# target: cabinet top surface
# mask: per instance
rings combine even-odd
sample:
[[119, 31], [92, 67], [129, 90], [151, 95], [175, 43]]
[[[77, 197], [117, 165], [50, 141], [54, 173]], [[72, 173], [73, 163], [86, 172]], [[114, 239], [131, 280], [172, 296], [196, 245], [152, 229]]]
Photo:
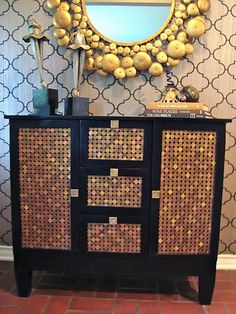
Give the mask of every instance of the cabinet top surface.
[[47, 116], [25, 115], [4, 115], [5, 120], [6, 119], [15, 120], [140, 120], [138, 121], [145, 120], [154, 120], [169, 121], [167, 122], [174, 121], [190, 121], [194, 123], [196, 122], [213, 123], [228, 123], [232, 121], [231, 119], [219, 119], [211, 118], [213, 119], [199, 118], [171, 118], [149, 117], [143, 117], [115, 116], [69, 116], [55, 115]]

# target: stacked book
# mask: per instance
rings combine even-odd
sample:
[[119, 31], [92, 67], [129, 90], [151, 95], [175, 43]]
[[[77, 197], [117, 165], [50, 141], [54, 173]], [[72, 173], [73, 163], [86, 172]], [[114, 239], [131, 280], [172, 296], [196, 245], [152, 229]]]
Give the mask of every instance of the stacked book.
[[179, 102], [175, 103], [171, 102], [150, 102], [147, 108], [144, 113], [144, 116], [149, 117], [157, 117], [178, 118], [211, 118], [210, 114], [209, 109], [205, 104], [201, 103]]

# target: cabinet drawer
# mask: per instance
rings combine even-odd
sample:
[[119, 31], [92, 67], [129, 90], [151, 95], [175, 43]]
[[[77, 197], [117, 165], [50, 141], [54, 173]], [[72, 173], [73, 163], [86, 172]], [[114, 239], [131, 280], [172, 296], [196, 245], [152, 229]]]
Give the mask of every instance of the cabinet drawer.
[[150, 167], [150, 148], [152, 132], [152, 124], [147, 121], [142, 122], [140, 121], [127, 121], [117, 120], [112, 120], [102, 121], [81, 121], [81, 140], [83, 143], [81, 141], [81, 165], [95, 165], [97, 166], [107, 164], [107, 165], [112, 161], [112, 165], [120, 165], [120, 167]]
[[83, 253], [99, 253], [97, 254], [105, 253], [128, 254], [128, 255], [137, 254], [143, 255], [145, 253], [146, 237], [146, 221], [138, 219], [134, 217], [126, 217], [116, 216], [112, 217], [108, 216], [81, 216], [82, 223], [81, 234], [83, 235], [81, 241], [84, 246]]
[[123, 169], [113, 168], [109, 169], [93, 168], [80, 168], [80, 212], [88, 214], [105, 214], [112, 215], [117, 213], [127, 215], [127, 212], [132, 215], [140, 215], [146, 213], [150, 201], [149, 198], [150, 190], [149, 188], [150, 184], [149, 180], [150, 174], [150, 170], [138, 169]]
[[141, 253], [141, 224], [116, 224], [114, 225], [106, 223], [87, 223], [87, 248], [88, 252], [98, 252], [121, 253]]

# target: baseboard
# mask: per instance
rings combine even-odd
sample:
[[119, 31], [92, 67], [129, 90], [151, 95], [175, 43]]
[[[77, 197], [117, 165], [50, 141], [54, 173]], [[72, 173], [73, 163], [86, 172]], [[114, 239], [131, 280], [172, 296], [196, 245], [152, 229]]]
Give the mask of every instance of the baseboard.
[[236, 270], [236, 255], [224, 254], [220, 254], [222, 255], [218, 255], [217, 265], [217, 269], [220, 270]]
[[[236, 255], [222, 254], [218, 256], [217, 265], [217, 269], [220, 270], [236, 270]], [[0, 246], [0, 261], [13, 261], [13, 251], [12, 246]]]
[[12, 261], [14, 260], [13, 255], [13, 250], [12, 246], [1, 246], [0, 244], [0, 261]]

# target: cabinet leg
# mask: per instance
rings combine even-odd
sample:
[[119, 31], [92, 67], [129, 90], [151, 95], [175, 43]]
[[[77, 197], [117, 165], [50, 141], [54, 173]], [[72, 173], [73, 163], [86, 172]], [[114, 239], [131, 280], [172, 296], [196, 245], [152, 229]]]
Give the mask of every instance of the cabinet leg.
[[30, 295], [32, 287], [32, 272], [31, 270], [27, 270], [21, 269], [15, 266], [15, 275], [18, 294], [21, 297], [27, 297]]
[[211, 302], [214, 288], [215, 282], [215, 272], [210, 274], [204, 275], [200, 275], [198, 279], [198, 287], [199, 303], [203, 305], [209, 305]]

